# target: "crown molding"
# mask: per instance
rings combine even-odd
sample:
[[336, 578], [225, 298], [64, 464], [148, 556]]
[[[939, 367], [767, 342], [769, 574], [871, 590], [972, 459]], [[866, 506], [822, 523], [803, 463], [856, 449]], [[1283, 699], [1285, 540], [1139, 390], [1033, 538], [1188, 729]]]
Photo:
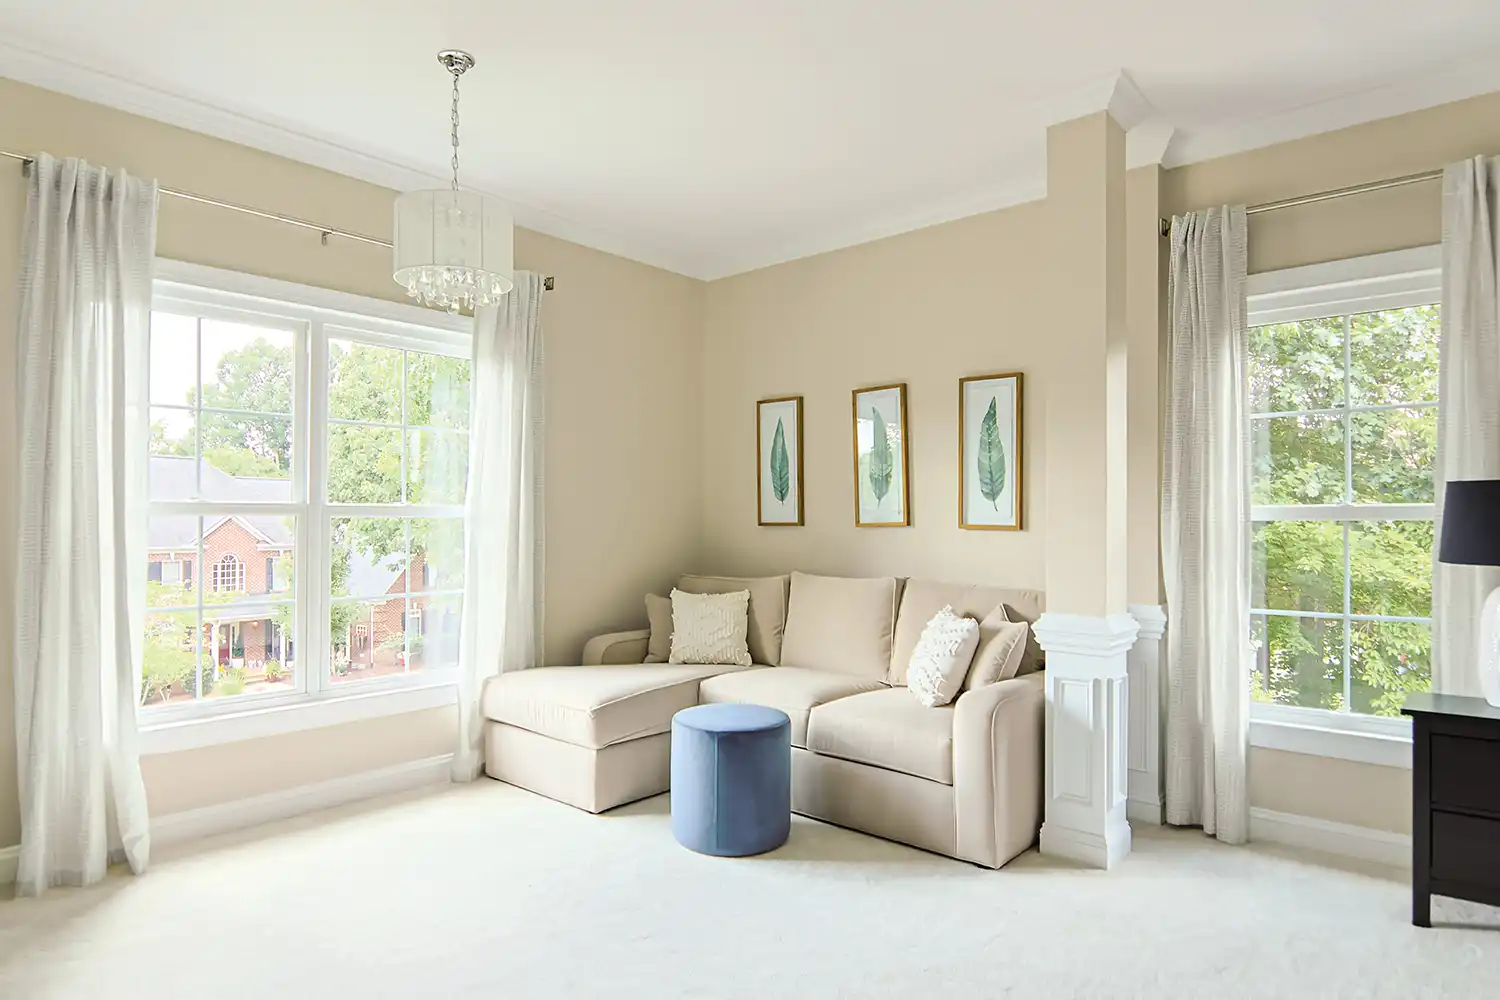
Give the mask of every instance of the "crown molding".
[[[20, 82], [255, 149], [397, 191], [407, 191], [448, 185], [446, 173], [364, 152], [311, 136], [281, 123], [265, 120], [189, 98], [49, 53], [41, 43], [18, 44], [13, 36], [0, 41], [0, 75]], [[517, 225], [568, 241], [691, 277], [703, 278], [691, 261], [684, 257], [605, 232], [477, 185], [472, 188], [505, 203]]]
[[1169, 168], [1200, 162], [1430, 108], [1500, 90], [1500, 59], [1494, 54], [1487, 58], [1474, 58], [1461, 65], [1433, 75], [1414, 78], [1321, 101], [1275, 115], [1247, 121], [1230, 122], [1190, 131], [1179, 130], [1173, 139], [1162, 164]]
[[1163, 164], [1176, 131], [1175, 127], [1163, 119], [1153, 118], [1129, 130], [1126, 135], [1126, 169]]

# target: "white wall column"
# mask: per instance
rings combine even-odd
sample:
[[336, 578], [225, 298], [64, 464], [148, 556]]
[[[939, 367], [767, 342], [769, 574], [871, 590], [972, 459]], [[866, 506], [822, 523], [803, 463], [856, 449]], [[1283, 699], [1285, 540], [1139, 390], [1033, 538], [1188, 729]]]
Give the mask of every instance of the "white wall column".
[[1037, 621], [1036, 634], [1046, 653], [1046, 749], [1044, 805], [1045, 819], [1041, 832], [1041, 851], [1108, 870], [1131, 851], [1131, 832], [1127, 817], [1127, 735], [1129, 700], [1127, 653], [1137, 638], [1138, 622], [1127, 613], [1101, 617], [1048, 612]]
[[1139, 626], [1138, 638], [1127, 654], [1129, 709], [1127, 717], [1128, 817], [1130, 821], [1158, 825], [1164, 822], [1160, 740], [1163, 705], [1161, 681], [1162, 639], [1167, 625], [1165, 611], [1158, 605], [1131, 604], [1128, 610]]

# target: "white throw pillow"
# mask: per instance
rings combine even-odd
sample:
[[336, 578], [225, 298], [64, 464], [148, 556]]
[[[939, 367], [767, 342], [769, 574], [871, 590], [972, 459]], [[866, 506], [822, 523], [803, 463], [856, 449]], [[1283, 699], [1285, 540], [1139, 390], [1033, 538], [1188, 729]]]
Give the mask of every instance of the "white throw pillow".
[[691, 594], [674, 588], [671, 593], [672, 613], [672, 632], [669, 662], [676, 664], [705, 664], [751, 666], [752, 662], [747, 643], [749, 590], [722, 594]]
[[950, 606], [945, 606], [925, 626], [913, 650], [909, 663], [907, 685], [920, 702], [930, 707], [938, 707], [950, 703], [959, 692], [967, 675], [979, 641], [979, 624], [974, 619], [957, 616]]

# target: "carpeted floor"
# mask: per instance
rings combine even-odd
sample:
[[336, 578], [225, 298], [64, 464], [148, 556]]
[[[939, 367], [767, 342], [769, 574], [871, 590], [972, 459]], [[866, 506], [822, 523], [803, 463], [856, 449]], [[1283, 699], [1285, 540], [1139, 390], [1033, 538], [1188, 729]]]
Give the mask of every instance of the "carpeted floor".
[[1075, 869], [1030, 853], [994, 873], [799, 818], [787, 847], [758, 859], [722, 860], [690, 854], [672, 842], [665, 796], [595, 818], [493, 781], [474, 786], [392, 798], [209, 841], [161, 859], [146, 878], [113, 877], [92, 891], [56, 891], [41, 901], [0, 902], [0, 996], [9, 1000], [223, 998], [640, 998], [1038, 997], [1331, 998], [1495, 997], [1500, 994], [1500, 916], [1493, 910], [1442, 900], [1433, 917], [1458, 924], [1422, 931], [1408, 925], [1408, 887], [1393, 873], [1360, 873], [1269, 850], [1225, 848], [1192, 831], [1138, 831], [1135, 853], [1112, 874]]

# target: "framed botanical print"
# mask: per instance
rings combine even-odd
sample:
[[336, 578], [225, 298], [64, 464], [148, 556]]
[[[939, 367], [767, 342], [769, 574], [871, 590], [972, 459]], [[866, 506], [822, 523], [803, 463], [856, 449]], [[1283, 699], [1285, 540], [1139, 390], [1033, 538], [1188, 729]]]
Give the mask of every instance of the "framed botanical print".
[[757, 401], [756, 416], [758, 444], [757, 484], [758, 494], [758, 524], [762, 526], [786, 525], [799, 526], [804, 524], [802, 438], [802, 396], [790, 396]]
[[1020, 530], [1022, 526], [1022, 373], [1008, 373], [959, 379], [959, 527], [980, 530]]
[[855, 492], [855, 522], [858, 527], [908, 526], [910, 522], [910, 504], [906, 385], [902, 383], [854, 390], [853, 395], [853, 425]]

